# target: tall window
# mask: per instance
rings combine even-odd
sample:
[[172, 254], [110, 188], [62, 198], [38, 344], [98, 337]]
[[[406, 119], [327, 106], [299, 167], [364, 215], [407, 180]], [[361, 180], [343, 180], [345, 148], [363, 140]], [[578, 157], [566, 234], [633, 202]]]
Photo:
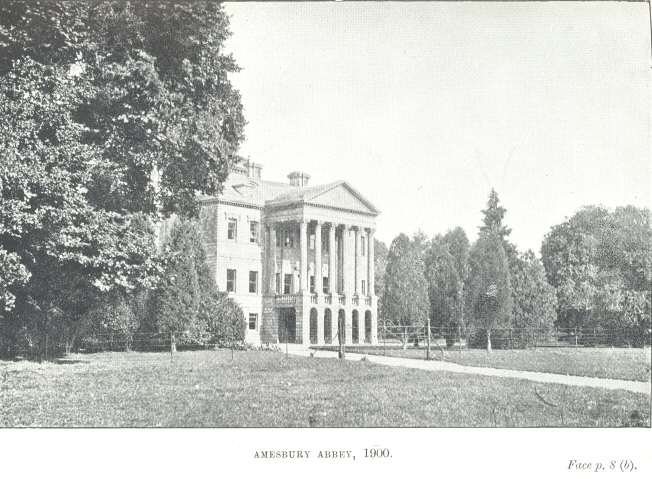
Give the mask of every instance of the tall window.
[[311, 293], [315, 293], [315, 277], [316, 276], [312, 275], [310, 277], [310, 291]]
[[294, 246], [294, 236], [291, 230], [285, 230], [284, 233], [284, 245], [282, 246], [289, 248], [293, 248]]
[[284, 279], [284, 289], [283, 287], [284, 294], [291, 294], [292, 286], [292, 274], [285, 274]]
[[254, 313], [250, 313], [249, 315], [248, 326], [249, 330], [256, 330], [257, 328], [258, 318], [258, 314]]
[[324, 276], [322, 281], [323, 289], [323, 293], [325, 294], [329, 293], [330, 289], [329, 288], [329, 278], [328, 276]]
[[235, 218], [231, 218], [228, 220], [227, 237], [230, 240], [236, 240], [237, 236], [237, 221]]
[[257, 293], [258, 291], [258, 272], [256, 271], [249, 271], [249, 293]]
[[314, 250], [315, 248], [316, 235], [315, 234], [311, 234], [310, 236], [309, 234], [309, 249]]
[[281, 292], [281, 273], [276, 273], [275, 278], [275, 290], [276, 294], [280, 294]]
[[234, 269], [227, 269], [227, 277], [226, 288], [227, 292], [235, 292], [236, 290], [236, 270]]
[[365, 280], [361, 280], [361, 291], [364, 296], [366, 293], [366, 282]]
[[258, 222], [254, 221], [250, 221], [250, 243], [258, 243], [258, 234], [259, 230], [258, 226]]

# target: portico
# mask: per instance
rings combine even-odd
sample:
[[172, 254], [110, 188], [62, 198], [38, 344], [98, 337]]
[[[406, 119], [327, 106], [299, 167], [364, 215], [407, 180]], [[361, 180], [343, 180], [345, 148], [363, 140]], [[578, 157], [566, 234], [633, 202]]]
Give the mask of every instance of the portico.
[[[294, 342], [307, 344], [328, 344], [337, 342], [341, 320], [343, 315], [346, 343], [376, 343], [376, 297], [372, 294], [374, 283], [374, 270], [373, 253], [374, 229], [367, 224], [341, 223], [335, 219], [311, 218], [276, 218], [271, 213], [264, 226], [266, 263], [264, 272], [266, 288], [264, 293], [265, 312], [272, 313], [272, 322], [263, 331], [262, 342], [277, 342], [279, 336], [288, 337], [277, 329], [286, 327], [281, 309], [294, 308], [296, 321]], [[353, 334], [356, 329], [363, 334]]]

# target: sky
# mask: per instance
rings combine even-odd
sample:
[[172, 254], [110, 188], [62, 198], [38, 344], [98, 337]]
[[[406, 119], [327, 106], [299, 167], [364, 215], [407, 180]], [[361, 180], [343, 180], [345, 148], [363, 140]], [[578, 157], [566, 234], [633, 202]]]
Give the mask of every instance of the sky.
[[311, 185], [344, 179], [379, 209], [376, 237], [389, 244], [396, 235], [421, 230], [430, 237], [460, 225], [474, 241], [490, 189], [495, 188], [507, 212], [504, 222], [513, 229], [510, 238], [519, 248], [539, 252], [544, 234], [584, 205], [597, 204], [612, 207], [629, 204], [649, 207], [651, 202], [650, 121], [650, 17], [645, 3], [394, 3], [226, 3], [233, 35], [226, 44], [242, 69], [231, 78], [241, 93], [247, 125], [241, 154], [263, 165], [263, 179], [287, 182], [286, 174], [297, 169], [312, 174]]

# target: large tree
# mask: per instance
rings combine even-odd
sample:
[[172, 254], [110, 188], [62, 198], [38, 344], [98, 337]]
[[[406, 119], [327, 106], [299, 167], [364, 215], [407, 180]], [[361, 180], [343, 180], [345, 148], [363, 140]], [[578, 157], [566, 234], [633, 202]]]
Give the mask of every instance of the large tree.
[[425, 275], [428, 282], [428, 291], [430, 303], [431, 328], [438, 330], [447, 340], [450, 345], [458, 335], [458, 328], [462, 326], [463, 294], [463, 282], [459, 276], [455, 259], [448, 249], [447, 244], [438, 236], [432, 242], [425, 255]]
[[590, 206], [582, 209], [561, 224], [553, 226], [544, 239], [542, 247], [542, 256], [547, 276], [557, 293], [560, 325], [566, 327], [586, 327], [612, 330], [613, 341], [622, 340], [639, 344], [649, 339], [650, 321], [650, 304], [652, 277], [652, 230], [650, 226], [650, 213], [648, 209], [629, 206], [610, 211], [602, 207]]
[[475, 329], [483, 331], [486, 335], [486, 349], [490, 352], [492, 348], [491, 333], [494, 328], [510, 326], [511, 321], [513, 302], [509, 268], [501, 237], [495, 233], [490, 231], [481, 233], [479, 238], [474, 244], [470, 254], [470, 270], [467, 295], [468, 307], [471, 317], [467, 319]]
[[3, 310], [11, 308], [22, 318], [37, 317], [40, 330], [48, 330], [52, 321], [77, 315], [88, 303], [62, 304], [63, 292], [82, 287], [105, 291], [116, 287], [128, 291], [156, 276], [156, 263], [152, 261], [151, 234], [136, 224], [139, 214], [147, 214], [146, 223], [155, 218], [158, 212], [191, 215], [197, 213], [196, 193], [216, 194], [235, 159], [244, 124], [239, 96], [227, 76], [238, 68], [222, 48], [229, 34], [227, 18], [218, 2], [178, 2], [68, 1], [28, 2], [9, 0], [0, 3], [0, 142], [2, 204], [0, 210], [0, 252], [8, 261], [0, 270], [0, 296]]
[[402, 233], [393, 240], [388, 252], [383, 299], [385, 321], [389, 328], [398, 330], [405, 348], [416, 328], [425, 325], [429, 310], [427, 284], [425, 277], [423, 260], [421, 252], [415, 243]]

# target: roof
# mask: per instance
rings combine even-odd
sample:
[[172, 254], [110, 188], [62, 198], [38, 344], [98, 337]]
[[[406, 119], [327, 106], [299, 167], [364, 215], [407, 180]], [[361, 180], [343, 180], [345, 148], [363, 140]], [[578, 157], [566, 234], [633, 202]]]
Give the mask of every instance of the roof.
[[[279, 182], [253, 180], [243, 175], [231, 175], [224, 185], [223, 192], [216, 198], [220, 201], [234, 203], [261, 208], [267, 206], [278, 207], [294, 205], [300, 203], [342, 209], [347, 209], [369, 214], [377, 215], [380, 211], [345, 181], [338, 181], [326, 184], [303, 187]], [[212, 197], [202, 197], [203, 200], [210, 200]]]

